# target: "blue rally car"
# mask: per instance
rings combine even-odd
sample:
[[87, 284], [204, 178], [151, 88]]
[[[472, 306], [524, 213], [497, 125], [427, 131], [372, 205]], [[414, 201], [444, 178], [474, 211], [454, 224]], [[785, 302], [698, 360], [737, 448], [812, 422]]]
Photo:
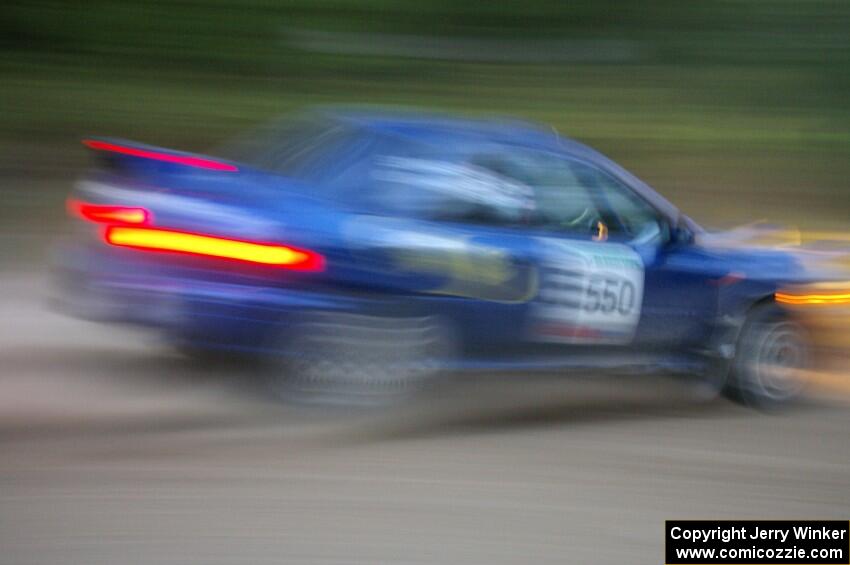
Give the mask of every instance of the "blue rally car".
[[523, 123], [361, 110], [322, 110], [264, 128], [222, 150], [224, 158], [196, 155], [113, 139], [86, 139], [97, 164], [76, 186], [68, 202], [75, 234], [58, 248], [55, 263], [64, 309], [90, 319], [152, 326], [188, 352], [239, 351], [270, 359], [276, 392], [404, 390], [441, 370], [663, 370], [695, 375], [746, 402], [766, 406], [790, 400], [801, 391], [800, 371], [808, 357], [806, 332], [791, 306], [816, 301], [805, 289], [813, 277], [789, 251], [731, 245], [728, 237], [708, 233], [633, 175], [594, 150], [542, 128]]

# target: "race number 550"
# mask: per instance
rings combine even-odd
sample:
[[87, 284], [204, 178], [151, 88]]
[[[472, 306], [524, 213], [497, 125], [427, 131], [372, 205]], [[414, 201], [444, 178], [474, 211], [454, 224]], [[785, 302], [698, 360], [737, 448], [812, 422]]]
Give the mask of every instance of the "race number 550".
[[584, 310], [590, 313], [596, 313], [626, 316], [632, 313], [635, 306], [636, 291], [632, 282], [628, 280], [601, 274], [593, 274], [588, 278], [583, 306]]

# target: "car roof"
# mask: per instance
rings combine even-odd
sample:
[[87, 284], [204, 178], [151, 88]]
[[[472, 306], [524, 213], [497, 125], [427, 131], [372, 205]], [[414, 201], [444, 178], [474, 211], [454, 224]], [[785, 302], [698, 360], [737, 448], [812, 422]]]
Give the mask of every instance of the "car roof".
[[487, 118], [463, 118], [435, 112], [427, 112], [408, 110], [383, 110], [356, 108], [332, 108], [320, 110], [322, 115], [331, 119], [348, 123], [374, 132], [406, 137], [425, 143], [466, 142], [489, 142], [522, 145], [539, 149], [564, 150], [566, 145], [579, 144], [561, 137], [552, 129], [536, 123], [514, 119], [497, 117]]

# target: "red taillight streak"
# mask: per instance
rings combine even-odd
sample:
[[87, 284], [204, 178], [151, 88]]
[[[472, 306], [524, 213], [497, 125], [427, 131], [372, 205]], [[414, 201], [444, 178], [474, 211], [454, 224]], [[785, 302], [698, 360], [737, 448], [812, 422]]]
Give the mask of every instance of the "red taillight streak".
[[231, 164], [205, 158], [173, 154], [124, 146], [112, 143], [95, 140], [83, 140], [83, 144], [91, 149], [110, 152], [166, 162], [192, 167], [217, 171], [232, 172], [238, 171], [237, 167]]
[[151, 223], [152, 217], [150, 212], [144, 208], [140, 207], [136, 207], [92, 204], [75, 200], [69, 200], [67, 204], [69, 212], [82, 218], [96, 223], [115, 224], [126, 224], [141, 225]]
[[104, 234], [105, 241], [111, 245], [147, 251], [157, 251], [233, 260], [242, 262], [272, 266], [301, 271], [324, 271], [325, 261], [323, 256], [313, 251], [283, 245], [225, 238], [212, 235], [146, 227], [120, 226], [108, 226]]

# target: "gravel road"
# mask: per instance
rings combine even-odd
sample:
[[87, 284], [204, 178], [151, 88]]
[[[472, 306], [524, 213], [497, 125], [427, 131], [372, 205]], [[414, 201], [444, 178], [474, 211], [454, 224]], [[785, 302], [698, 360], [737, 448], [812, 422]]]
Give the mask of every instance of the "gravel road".
[[850, 409], [838, 402], [811, 402], [781, 414], [765, 415], [722, 401], [697, 403], [682, 385], [662, 377], [578, 379], [517, 375], [472, 378], [439, 387], [410, 405], [380, 412], [326, 413], [270, 402], [252, 375], [232, 369], [196, 367], [144, 333], [67, 319], [46, 309], [43, 273], [5, 270], [0, 278], [0, 565], [311, 563], [663, 563], [663, 521], [675, 518], [849, 518], [850, 514]]

